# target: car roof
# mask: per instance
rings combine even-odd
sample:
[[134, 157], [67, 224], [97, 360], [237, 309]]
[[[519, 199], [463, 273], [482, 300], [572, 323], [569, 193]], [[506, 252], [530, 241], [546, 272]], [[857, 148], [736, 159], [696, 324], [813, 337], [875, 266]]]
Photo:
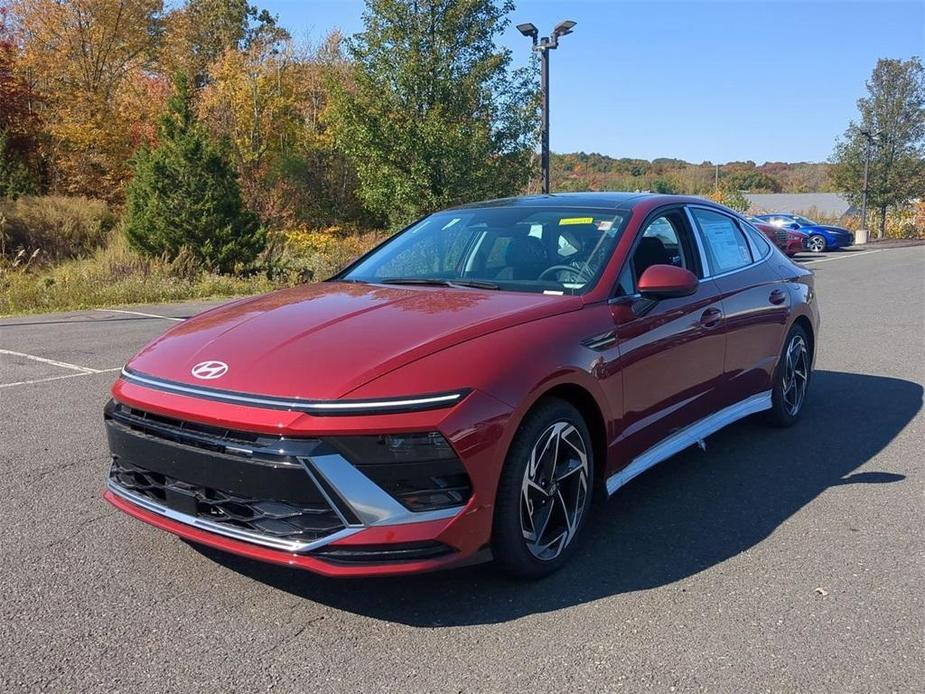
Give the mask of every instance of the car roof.
[[631, 208], [644, 200], [663, 199], [665, 203], [676, 202], [710, 202], [687, 196], [678, 196], [653, 193], [627, 192], [602, 192], [575, 192], [513, 197], [469, 203], [449, 209], [463, 209], [501, 207], [547, 207], [554, 206], [584, 208]]

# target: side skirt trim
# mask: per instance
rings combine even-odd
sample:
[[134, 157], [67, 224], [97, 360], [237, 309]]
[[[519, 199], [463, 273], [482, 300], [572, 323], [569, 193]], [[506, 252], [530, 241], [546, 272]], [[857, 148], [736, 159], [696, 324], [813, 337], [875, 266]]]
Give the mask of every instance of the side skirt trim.
[[611, 495], [624, 485], [641, 473], [681, 451], [701, 441], [706, 437], [732, 423], [752, 414], [770, 409], [772, 405], [771, 395], [772, 391], [768, 390], [750, 397], [723, 409], [669, 436], [643, 453], [626, 466], [609, 477], [606, 482], [607, 494]]

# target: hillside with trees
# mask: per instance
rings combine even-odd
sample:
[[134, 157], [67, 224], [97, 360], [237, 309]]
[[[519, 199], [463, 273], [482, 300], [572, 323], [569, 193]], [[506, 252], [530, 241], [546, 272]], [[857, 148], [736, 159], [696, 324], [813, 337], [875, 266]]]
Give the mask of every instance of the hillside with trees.
[[709, 161], [696, 164], [677, 159], [661, 158], [650, 161], [642, 159], [615, 158], [600, 154], [581, 153], [553, 154], [551, 168], [557, 190], [647, 190], [668, 193], [707, 195], [718, 186], [743, 192], [768, 193], [837, 192], [829, 175], [830, 166], [826, 163], [801, 162], [797, 163], [769, 162], [759, 165], [752, 161], [715, 164]]

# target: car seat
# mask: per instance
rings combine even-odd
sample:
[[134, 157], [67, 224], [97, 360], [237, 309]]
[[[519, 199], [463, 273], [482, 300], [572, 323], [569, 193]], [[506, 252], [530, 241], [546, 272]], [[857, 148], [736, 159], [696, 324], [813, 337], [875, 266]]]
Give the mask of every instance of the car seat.
[[536, 280], [542, 272], [550, 266], [545, 246], [540, 239], [532, 236], [523, 235], [512, 237], [505, 252], [505, 260], [506, 266], [498, 272], [495, 279]]
[[645, 270], [653, 265], [662, 264], [672, 265], [672, 259], [666, 248], [661, 240], [655, 237], [642, 237], [633, 257], [633, 262], [637, 279], [642, 276]]

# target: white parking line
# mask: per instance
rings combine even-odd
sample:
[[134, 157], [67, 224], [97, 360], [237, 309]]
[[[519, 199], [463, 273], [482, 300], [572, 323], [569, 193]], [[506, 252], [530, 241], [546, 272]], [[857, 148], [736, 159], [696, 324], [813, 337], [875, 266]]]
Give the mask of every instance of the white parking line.
[[97, 308], [93, 311], [104, 312], [110, 312], [140, 316], [145, 317], [181, 322], [186, 319], [181, 318], [155, 314], [136, 311], [115, 309], [103, 308]]
[[840, 260], [858, 257], [870, 254], [881, 252], [886, 249], [876, 249], [867, 251], [846, 253], [835, 256], [829, 256], [821, 258], [817, 260], [813, 260], [807, 265], [810, 267], [817, 264], [827, 262], [833, 260]]
[[99, 373], [100, 370], [59, 361], [19, 352], [4, 349], [0, 349], [0, 354], [5, 354], [22, 357], [28, 359], [38, 362], [81, 372], [85, 374]]
[[42, 383], [46, 382], [92, 375], [120, 371], [122, 367], [117, 367], [109, 369], [95, 370], [89, 372], [71, 373], [62, 375], [37, 379], [8, 383], [4, 383], [0, 384], [0, 389], [26, 385]]

